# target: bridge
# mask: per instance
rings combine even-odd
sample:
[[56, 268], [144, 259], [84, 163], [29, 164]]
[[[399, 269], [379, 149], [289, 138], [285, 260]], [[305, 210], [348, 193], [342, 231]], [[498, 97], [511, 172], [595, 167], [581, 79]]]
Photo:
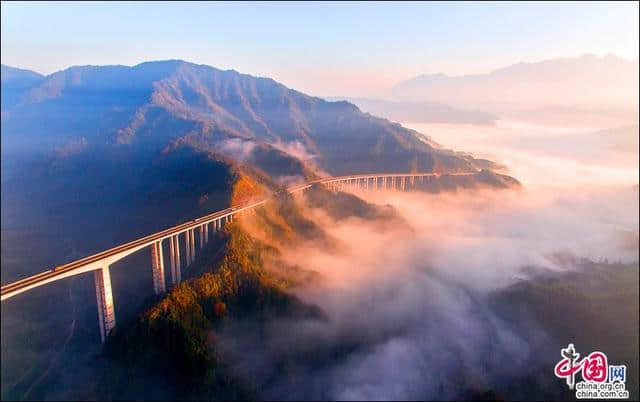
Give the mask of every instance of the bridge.
[[[0, 287], [0, 300], [4, 301], [17, 295], [58, 280], [93, 271], [98, 313], [100, 335], [103, 343], [116, 323], [110, 273], [110, 265], [144, 248], [150, 247], [153, 287], [155, 294], [161, 294], [167, 291], [165, 270], [164, 241], [168, 241], [171, 286], [181, 283], [182, 261], [181, 252], [184, 248], [184, 256], [185, 270], [196, 258], [196, 230], [198, 234], [198, 250], [209, 242], [209, 234], [219, 230], [225, 225], [233, 220], [235, 216], [264, 204], [272, 197], [270, 196], [259, 201], [221, 210], [94, 254]], [[388, 189], [407, 191], [415, 188], [421, 182], [429, 178], [444, 176], [470, 176], [478, 172], [452, 173], [400, 173], [366, 174], [324, 178], [286, 189], [291, 194], [301, 193], [315, 185], [322, 185], [331, 191], [338, 191], [354, 188], [370, 191], [377, 191]]]

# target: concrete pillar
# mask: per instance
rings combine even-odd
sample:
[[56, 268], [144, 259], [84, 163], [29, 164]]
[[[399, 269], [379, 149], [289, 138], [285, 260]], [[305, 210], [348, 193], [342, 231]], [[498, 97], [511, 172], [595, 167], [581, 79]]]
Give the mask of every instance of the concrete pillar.
[[190, 264], [192, 260], [191, 249], [192, 249], [191, 245], [191, 241], [190, 230], [186, 230], [188, 231], [184, 232], [185, 238], [185, 253], [186, 259], [185, 270], [189, 264]]
[[199, 249], [202, 249], [204, 242], [204, 229], [202, 225], [201, 224], [198, 228], [199, 236]]
[[186, 262], [185, 267], [187, 267], [191, 262], [191, 246], [190, 244], [191, 240], [190, 231], [188, 230], [184, 232], [185, 240], [185, 252]]
[[100, 334], [102, 343], [104, 343], [109, 333], [115, 326], [115, 312], [110, 277], [109, 266], [104, 267], [94, 271], [94, 279], [96, 294], [98, 313]]
[[175, 235], [176, 261], [176, 267], [175, 274], [176, 284], [181, 282], [181, 263], [180, 248], [179, 235]]
[[402, 175], [401, 180], [402, 191], [405, 191], [405, 184], [406, 178], [407, 177], [403, 176]]
[[174, 236], [169, 237], [170, 245], [170, 271], [172, 284], [175, 284], [176, 258], [176, 252], [175, 247]]
[[191, 256], [191, 261], [192, 263], [195, 259], [195, 236], [194, 231], [195, 233], [195, 228], [191, 228], [193, 229], [189, 230], [190, 236]]
[[151, 251], [152, 271], [154, 291], [156, 295], [166, 292], [164, 265], [162, 245], [162, 240], [158, 241], [159, 242], [154, 242], [151, 246]]
[[171, 266], [171, 277], [172, 285], [178, 284], [181, 280], [181, 265], [180, 256], [179, 239], [179, 235], [175, 235], [170, 238]]

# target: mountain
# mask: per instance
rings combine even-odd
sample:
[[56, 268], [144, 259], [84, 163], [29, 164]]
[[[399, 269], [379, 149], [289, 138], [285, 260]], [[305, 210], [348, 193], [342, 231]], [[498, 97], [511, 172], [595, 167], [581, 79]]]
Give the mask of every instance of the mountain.
[[[3, 106], [2, 133], [2, 154], [38, 151], [45, 153], [82, 143], [86, 148], [111, 146], [132, 147], [139, 150], [152, 151], [162, 149], [172, 142], [187, 138], [187, 142], [237, 158], [236, 150], [245, 158], [252, 155], [248, 148], [267, 150], [279, 155], [284, 153], [297, 159], [306, 154], [306, 162], [332, 174], [341, 174], [374, 171], [429, 171], [436, 168], [453, 171], [470, 170], [475, 168], [472, 158], [441, 151], [424, 142], [412, 131], [392, 122], [364, 113], [349, 102], [330, 102], [292, 90], [273, 80], [176, 60], [143, 63], [132, 67], [120, 66], [76, 66], [50, 75], [23, 90], [17, 100]], [[268, 164], [263, 161], [258, 167], [267, 170]]]
[[[467, 171], [491, 167], [490, 162], [440, 148], [398, 124], [364, 113], [349, 102], [328, 102], [288, 88], [272, 80], [173, 60], [143, 63], [136, 66], [77, 66], [46, 76], [3, 67], [2, 98], [2, 278], [3, 284], [84, 256], [261, 195], [294, 181], [309, 179], [326, 172], [333, 174], [384, 171]], [[68, 393], [76, 390], [65, 382], [93, 386], [83, 357], [94, 353], [96, 345], [94, 287], [84, 277], [45, 286], [3, 315], [3, 362], [2, 393], [3, 399], [36, 398], [69, 399]], [[126, 324], [151, 293], [148, 254], [145, 250], [120, 263], [112, 272], [118, 320], [126, 337]], [[248, 292], [238, 298], [232, 293], [226, 300], [231, 310], [245, 299], [260, 308], [278, 307], [282, 292], [271, 288], [272, 282], [281, 287], [284, 278], [267, 275], [262, 271], [237, 272], [229, 277], [209, 276], [197, 283], [213, 286], [228, 278]], [[208, 251], [210, 275], [220, 259], [234, 265], [238, 256], [246, 263], [239, 268], [260, 269], [260, 258], [271, 257], [272, 247], [262, 247], [253, 241], [238, 245], [214, 242]], [[318, 201], [332, 217], [345, 218], [354, 211], [370, 221], [377, 216], [376, 210], [343, 193], [335, 194], [316, 189], [322, 197]], [[446, 176], [427, 190], [436, 191], [481, 185], [504, 187], [518, 184], [512, 179], [484, 170], [471, 177]], [[286, 207], [280, 215], [266, 215], [263, 227], [284, 235], [306, 231], [315, 239], [321, 239], [299, 214]], [[88, 347], [63, 347], [53, 362], [49, 353], [34, 352], [34, 344], [57, 345], [69, 324], [64, 304], [81, 327], [73, 336]], [[148, 399], [161, 386], [148, 386], [154, 377], [135, 377], [129, 372], [108, 372], [108, 380], [142, 380], [141, 391]], [[200, 327], [182, 337], [161, 329], [159, 343], [194, 339], [196, 348], [202, 344]], [[189, 310], [201, 301], [209, 304], [217, 294], [209, 294], [189, 305], [180, 324], [200, 319]], [[46, 371], [61, 384], [62, 394], [49, 393], [49, 383], [36, 378]], [[38, 323], [38, 328], [54, 328], [23, 336], [25, 317]], [[190, 289], [186, 284], [171, 293], [180, 296]], [[275, 303], [254, 303], [256, 294]], [[157, 361], [137, 355], [141, 364]], [[173, 365], [186, 377], [194, 373]], [[203, 361], [187, 357], [187, 366]], [[224, 381], [224, 370], [211, 379]], [[72, 379], [57, 373], [84, 376]], [[151, 322], [172, 324], [170, 319]], [[292, 222], [281, 225], [284, 216]], [[210, 371], [197, 372], [209, 378]], [[395, 220], [384, 224], [397, 227]], [[290, 230], [296, 223], [302, 230]], [[171, 352], [164, 356], [184, 356]], [[125, 393], [136, 391], [125, 386]], [[188, 275], [198, 272], [196, 266]]]
[[582, 109], [624, 110], [631, 112], [638, 109], [638, 60], [630, 61], [611, 55], [600, 57], [592, 55], [585, 55], [577, 58], [561, 58], [532, 63], [519, 63], [484, 74], [476, 74], [457, 76], [450, 76], [443, 74], [431, 74], [421, 75], [399, 83], [392, 88], [390, 96], [397, 100], [410, 101], [420, 101], [427, 100], [441, 102], [454, 106], [477, 108], [494, 112], [502, 110], [533, 109], [548, 107], [568, 107]]
[[41, 83], [45, 77], [38, 73], [28, 70], [20, 69], [4, 65], [1, 65], [0, 78], [2, 89], [2, 111], [13, 106], [17, 101], [25, 92]]
[[360, 98], [328, 98], [328, 100], [344, 100], [354, 104], [364, 111], [368, 113], [386, 118], [396, 122], [407, 123], [435, 123], [468, 124], [489, 125], [494, 124], [497, 117], [493, 114], [477, 110], [469, 110], [452, 107], [441, 103], [425, 101], [407, 102], [399, 102], [380, 99]]
[[[47, 76], [3, 66], [2, 99], [12, 97], [2, 108], [2, 229], [43, 233], [75, 244], [75, 255], [89, 253], [227, 206], [231, 203], [231, 186], [243, 175], [262, 181], [268, 189], [316, 177], [320, 173], [339, 174], [384, 171], [468, 171], [492, 168], [491, 162], [441, 148], [401, 125], [364, 113], [349, 102], [330, 102], [292, 90], [272, 80], [175, 60], [142, 63], [135, 66], [76, 66]], [[502, 187], [515, 183], [512, 179], [486, 172], [459, 182], [466, 187], [479, 183]], [[448, 189], [458, 184], [446, 180], [435, 189]], [[59, 263], [72, 257], [54, 254], [51, 258]]]

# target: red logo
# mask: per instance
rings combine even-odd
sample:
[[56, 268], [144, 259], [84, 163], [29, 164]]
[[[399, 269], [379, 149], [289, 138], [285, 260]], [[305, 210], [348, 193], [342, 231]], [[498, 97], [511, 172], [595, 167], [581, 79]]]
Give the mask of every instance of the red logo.
[[559, 378], [565, 378], [570, 389], [573, 389], [575, 382], [575, 374], [581, 372], [582, 376], [585, 381], [589, 381], [601, 383], [607, 381], [608, 365], [607, 358], [604, 353], [597, 351], [591, 353], [586, 357], [578, 361], [580, 354], [575, 352], [574, 344], [569, 344], [567, 348], [561, 350], [561, 356], [564, 358], [556, 364], [554, 371], [555, 375]]

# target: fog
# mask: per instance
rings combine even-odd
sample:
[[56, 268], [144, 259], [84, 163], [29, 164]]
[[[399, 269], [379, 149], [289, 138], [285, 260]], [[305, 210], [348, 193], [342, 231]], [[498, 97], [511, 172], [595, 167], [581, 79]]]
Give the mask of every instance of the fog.
[[308, 163], [313, 164], [314, 159], [318, 157], [316, 154], [309, 152], [302, 142], [296, 140], [295, 141], [286, 142], [280, 141], [270, 144], [274, 147], [285, 153], [301, 160]]
[[[239, 373], [254, 380], [267, 398], [388, 399], [456, 398], [467, 388], [477, 386], [496, 390], [522, 375], [523, 370], [542, 363], [536, 357], [545, 341], [545, 330], [522, 316], [507, 322], [495, 314], [488, 302], [488, 295], [520, 280], [544, 273], [581, 269], [578, 257], [602, 260], [632, 262], [638, 261], [638, 188], [599, 192], [568, 192], [551, 196], [537, 194], [528, 190], [498, 191], [491, 190], [433, 195], [391, 192], [357, 194], [372, 203], [393, 205], [408, 224], [372, 222], [356, 218], [335, 222], [320, 210], [309, 210], [309, 216], [345, 247], [329, 251], [311, 243], [282, 249], [286, 262], [320, 273], [321, 280], [293, 291], [305, 302], [320, 306], [327, 319], [275, 320], [259, 339], [241, 325], [228, 331], [222, 342], [229, 354], [239, 350], [243, 353], [232, 358]], [[286, 375], [280, 376], [284, 361]]]
[[[321, 319], [276, 319], [257, 337], [251, 323], [236, 323], [225, 330], [221, 338], [222, 351], [240, 376], [252, 379], [263, 398], [360, 399], [446, 399], [472, 396], [474, 391], [507, 389], [509, 383], [521, 380], [530, 369], [551, 364], [540, 357], [543, 350], [549, 351], [547, 330], [524, 315], [505, 320], [489, 302], [490, 296], [520, 281], [543, 275], [582, 270], [584, 260], [634, 263], [638, 261], [638, 211], [637, 160], [620, 158], [638, 149], [608, 147], [590, 164], [581, 152], [589, 153], [588, 144], [602, 147], [603, 142], [587, 140], [602, 135], [598, 129], [577, 129], [557, 130], [504, 124], [474, 137], [467, 131], [440, 137], [433, 135], [443, 125], [431, 125], [431, 139], [464, 150], [462, 143], [477, 149], [486, 141], [495, 152], [492, 156], [511, 167], [512, 174], [523, 182], [523, 189], [497, 191], [489, 189], [437, 194], [386, 192], [355, 192], [358, 196], [374, 204], [393, 206], [407, 224], [350, 218], [336, 222], [320, 209], [309, 209], [306, 214], [342, 245], [330, 251], [313, 242], [280, 248], [286, 262], [320, 274], [320, 280], [292, 291], [301, 300], [320, 307], [326, 316]], [[549, 145], [529, 146], [527, 138], [545, 138], [562, 144], [563, 136], [585, 139], [580, 150]], [[544, 377], [551, 389], [561, 389], [552, 376]], [[459, 126], [450, 131], [479, 129]], [[517, 131], [525, 131], [520, 137], [513, 137]]]
[[244, 163], [251, 156], [256, 146], [256, 143], [252, 141], [239, 138], [231, 138], [218, 142], [216, 145], [216, 150], [224, 155], [229, 156]]
[[444, 147], [472, 153], [474, 156], [487, 158], [509, 167], [509, 173], [520, 181], [528, 188], [545, 191], [579, 188], [595, 188], [615, 186], [631, 186], [639, 183], [638, 158], [638, 125], [609, 126], [602, 124], [591, 124], [586, 126], [576, 122], [555, 122], [551, 124], [541, 121], [535, 123], [501, 120], [494, 126], [471, 126], [447, 124], [420, 124], [402, 123], [406, 126], [426, 135]]

